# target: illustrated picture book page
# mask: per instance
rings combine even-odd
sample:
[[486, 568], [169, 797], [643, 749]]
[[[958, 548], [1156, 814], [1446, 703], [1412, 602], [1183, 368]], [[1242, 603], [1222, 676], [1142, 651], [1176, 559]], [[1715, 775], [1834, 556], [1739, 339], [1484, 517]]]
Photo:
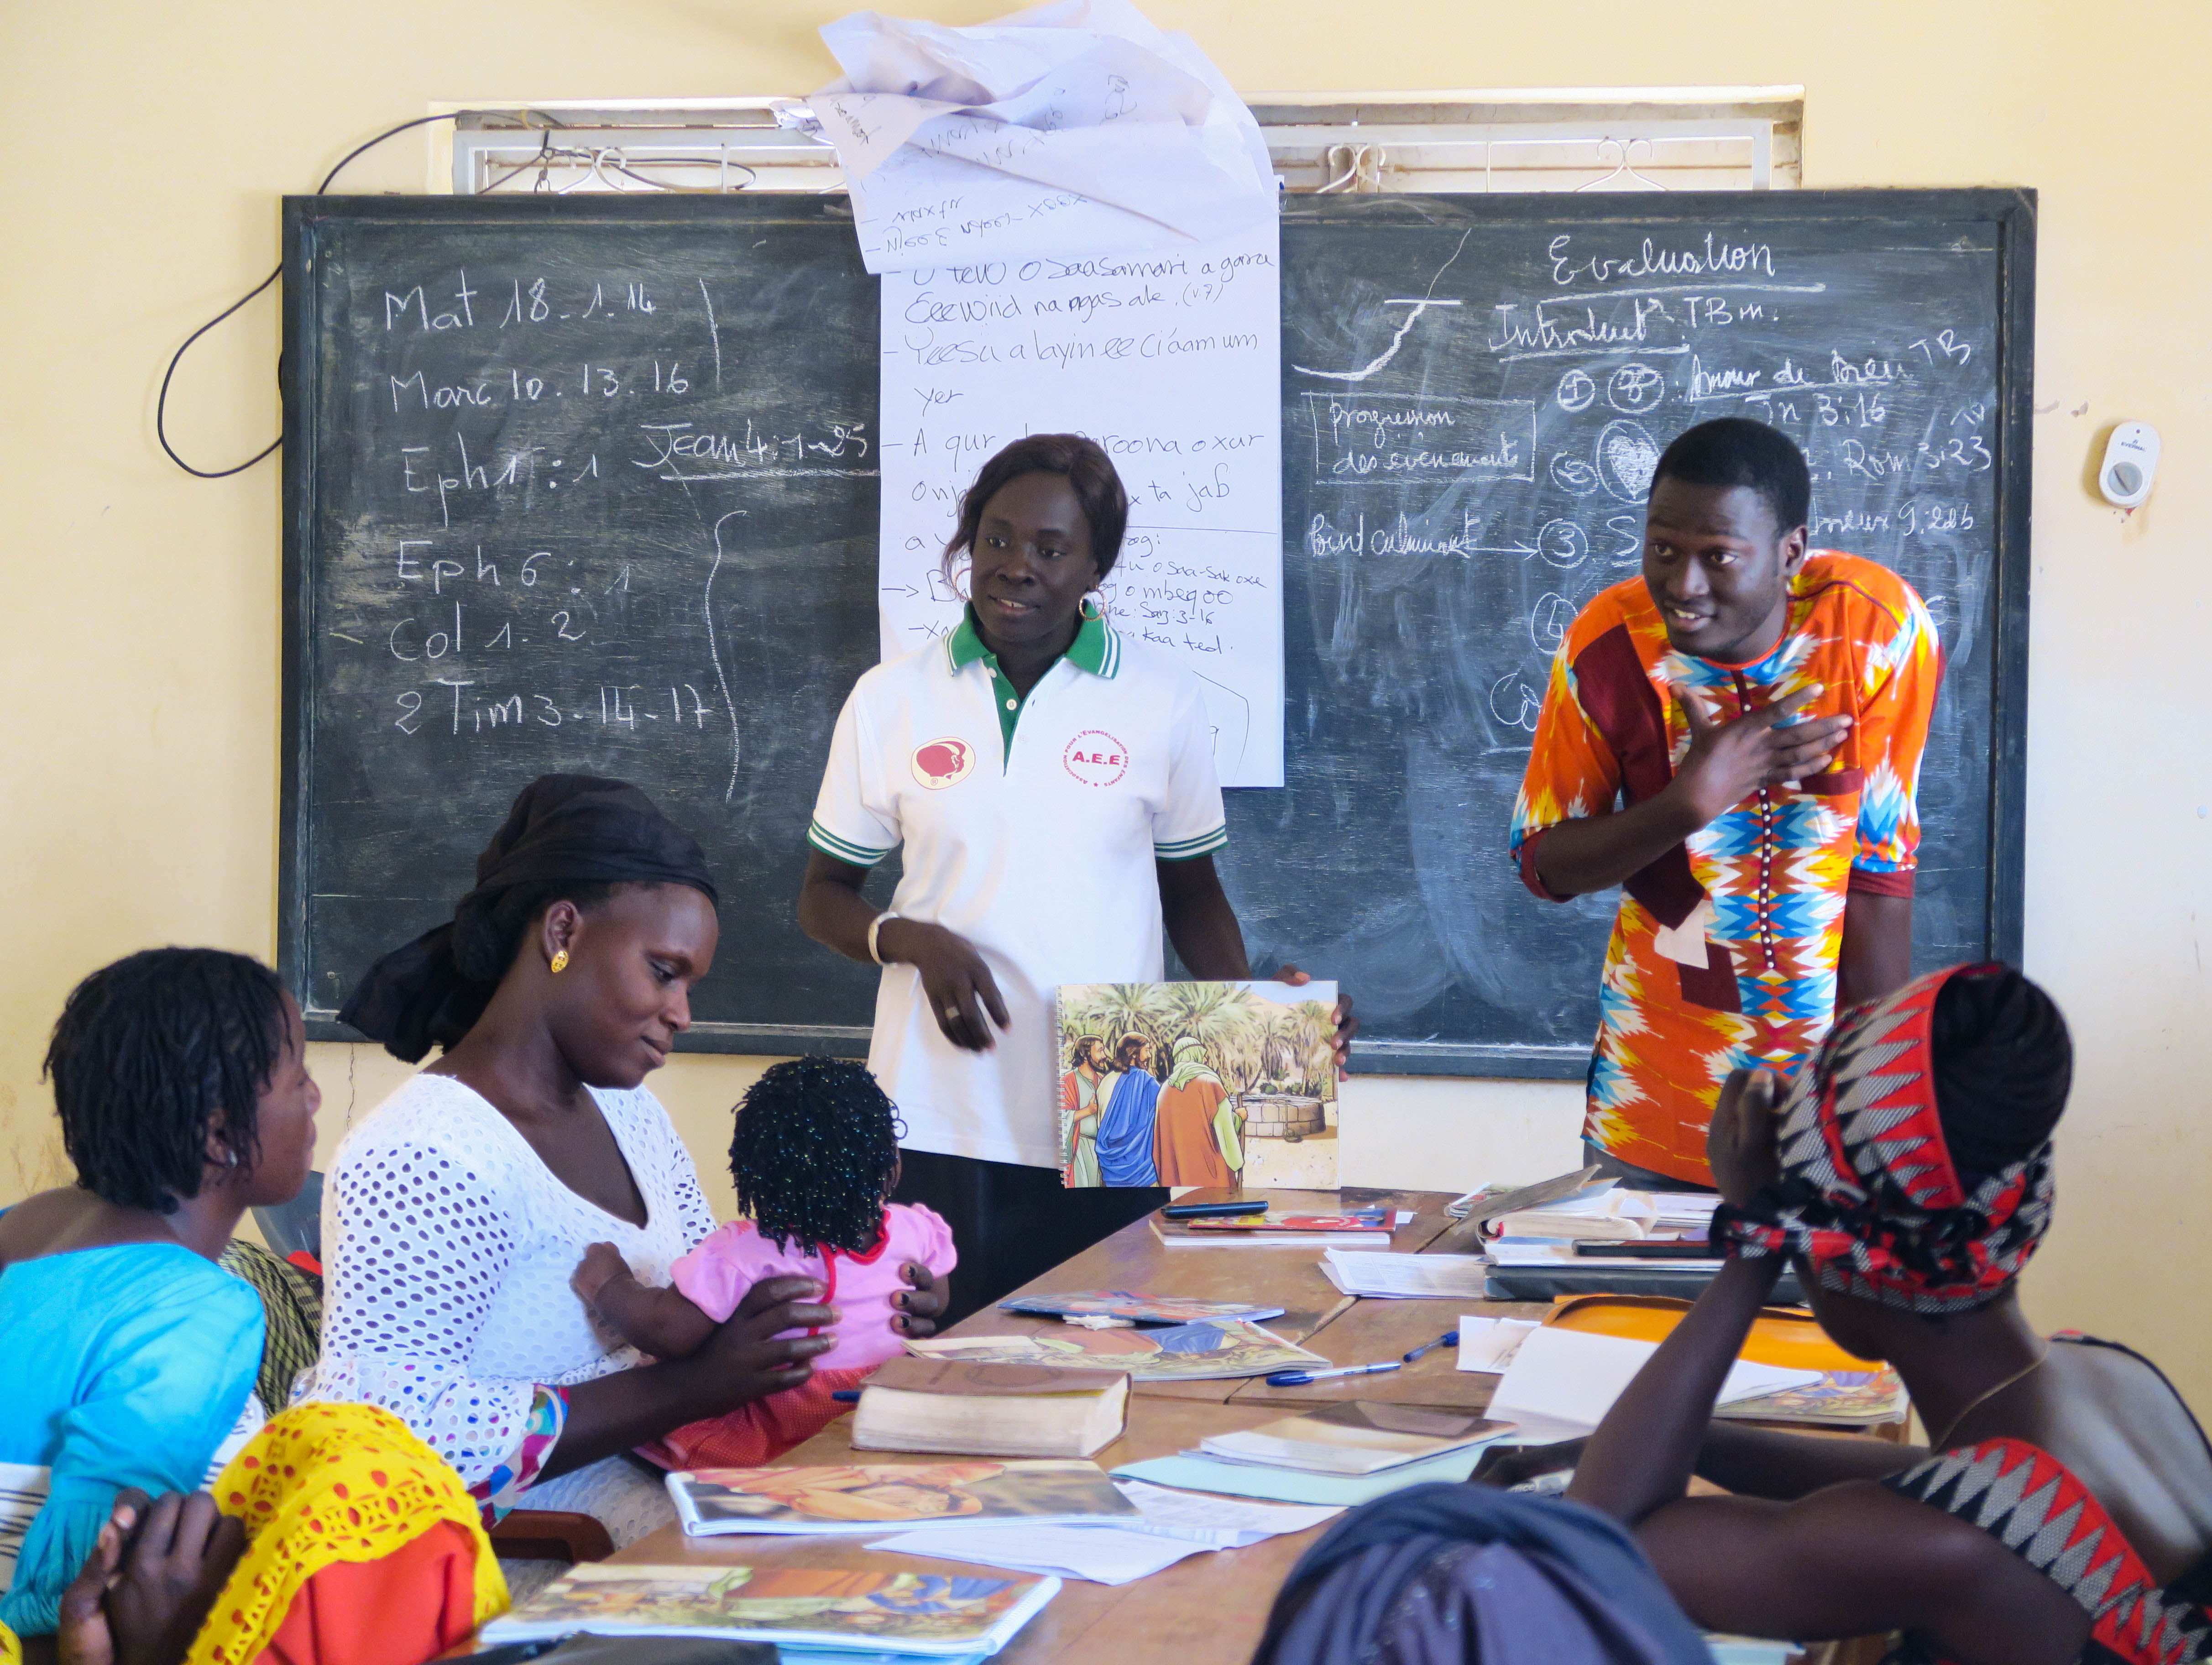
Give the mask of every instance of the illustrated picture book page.
[[1235, 1320], [1212, 1320], [1152, 1329], [1046, 1329], [1016, 1334], [951, 1337], [907, 1343], [908, 1351], [918, 1356], [994, 1364], [1089, 1366], [1125, 1370], [1134, 1382], [1224, 1379], [1297, 1369], [1328, 1368], [1327, 1359], [1284, 1341], [1256, 1324]]
[[1057, 1592], [1060, 1580], [1022, 1576], [971, 1577], [833, 1568], [623, 1565], [604, 1562], [577, 1565], [516, 1610], [490, 1622], [479, 1635], [489, 1644], [562, 1637], [583, 1631], [604, 1635], [702, 1634], [736, 1639], [961, 1658], [995, 1651]]
[[1096, 1463], [1082, 1460], [974, 1460], [921, 1462], [746, 1468], [713, 1468], [670, 1474], [667, 1484], [687, 1534], [845, 1534], [981, 1520], [1073, 1521], [1129, 1520], [1135, 1513]]
[[1334, 982], [1218, 981], [1061, 985], [1055, 1003], [1060, 1161], [1064, 1183], [1071, 1187], [1238, 1187], [1333, 1190], [1337, 1188], [1337, 1084], [1333, 1045], [1338, 988]]

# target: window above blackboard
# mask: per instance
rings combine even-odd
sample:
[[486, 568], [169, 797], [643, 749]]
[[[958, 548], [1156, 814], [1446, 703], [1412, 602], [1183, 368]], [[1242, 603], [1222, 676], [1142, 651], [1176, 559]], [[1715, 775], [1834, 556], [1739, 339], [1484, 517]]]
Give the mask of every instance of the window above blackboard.
[[[1786, 190], [1800, 185], [1802, 87], [1469, 90], [1428, 93], [1254, 94], [1250, 99], [1286, 192], [1350, 193]], [[838, 191], [843, 183], [834, 151], [805, 129], [803, 99], [761, 98], [650, 101], [540, 101], [510, 114], [470, 106], [450, 130], [433, 129], [432, 184], [459, 195], [594, 192]]]

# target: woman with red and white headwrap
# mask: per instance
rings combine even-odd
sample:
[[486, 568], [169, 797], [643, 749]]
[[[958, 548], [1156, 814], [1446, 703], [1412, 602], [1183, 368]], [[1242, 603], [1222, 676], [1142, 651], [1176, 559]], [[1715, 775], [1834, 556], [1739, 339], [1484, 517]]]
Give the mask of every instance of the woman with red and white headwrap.
[[[1795, 1081], [1738, 1074], [1724, 1090], [1709, 1134], [1710, 1159], [1724, 1200], [1713, 1225], [1729, 1262], [1582, 1449], [1568, 1495], [1628, 1523], [1687, 1613], [1711, 1629], [1804, 1640], [1896, 1632], [1895, 1665], [2106, 1665], [2212, 1658], [2212, 1450], [2185, 1405], [2153, 1364], [2121, 1347], [2074, 1335], [2040, 1337], [2020, 1310], [2015, 1280], [2050, 1224], [2053, 1200], [2051, 1133], [2070, 1083], [2071, 1048], [2063, 1018], [2044, 992], [2008, 967], [1952, 967], [1847, 1013]], [[1794, 1262], [1824, 1329], [1848, 1351], [1896, 1367], [1932, 1440], [1924, 1449], [1866, 1440], [1795, 1437], [1710, 1422], [1717, 1391], [1783, 1267]], [[1686, 1496], [1692, 1472], [1734, 1495]]]

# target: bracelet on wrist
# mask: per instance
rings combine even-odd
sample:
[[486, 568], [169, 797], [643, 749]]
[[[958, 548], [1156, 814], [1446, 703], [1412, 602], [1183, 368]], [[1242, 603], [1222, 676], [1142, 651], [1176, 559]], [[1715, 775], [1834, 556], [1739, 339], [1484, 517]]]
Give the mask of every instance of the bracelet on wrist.
[[878, 937], [881, 927], [887, 923], [899, 919], [902, 916], [894, 911], [886, 910], [878, 915], [871, 922], [866, 931], [866, 946], [869, 957], [879, 966], [886, 963], [880, 951]]

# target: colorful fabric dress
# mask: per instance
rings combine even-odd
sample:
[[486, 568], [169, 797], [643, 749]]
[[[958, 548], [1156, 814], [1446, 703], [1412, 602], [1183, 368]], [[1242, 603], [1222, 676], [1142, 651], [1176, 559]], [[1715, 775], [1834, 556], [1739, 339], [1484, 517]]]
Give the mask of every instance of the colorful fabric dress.
[[0, 1275], [0, 1467], [46, 1471], [46, 1498], [28, 1528], [0, 1606], [0, 1621], [24, 1637], [53, 1632], [61, 1595], [92, 1549], [119, 1488], [189, 1492], [205, 1483], [210, 1461], [246, 1409], [263, 1358], [263, 1305], [252, 1288], [180, 1243], [148, 1243], [81, 1249], [12, 1263]]
[[185, 1658], [185, 1665], [413, 1665], [450, 1650], [508, 1607], [508, 1590], [471, 1498], [451, 1468], [388, 1412], [366, 1405], [302, 1405], [273, 1419], [228, 1465], [210, 1487], [219, 1508], [246, 1524], [247, 1547]]
[[1775, 649], [1752, 665], [1729, 665], [1677, 653], [1640, 577], [1601, 591], [1577, 617], [1556, 656], [1510, 836], [1525, 883], [1540, 896], [1563, 902], [1539, 878], [1536, 856], [1550, 829], [1651, 799], [1668, 784], [1690, 739], [1680, 702], [1694, 698], [1709, 722], [1729, 722], [1816, 683], [1825, 690], [1802, 708], [1805, 719], [1847, 714], [1855, 720], [1826, 771], [1797, 784], [1762, 788], [1626, 881], [1601, 977], [1600, 1023], [1589, 1079], [1585, 1137], [1620, 1160], [1680, 1179], [1709, 1183], [1704, 1139], [1720, 1085], [1739, 1066], [1795, 1070], [1832, 1021], [1846, 892], [1911, 896], [1920, 834], [1916, 787], [1942, 666], [1936, 634], [1921, 599], [1902, 579], [1874, 562], [1835, 551], [1814, 551], [1793, 580], [1785, 627]]
[[[2141, 1559], [2094, 1496], [2057, 1460], [2033, 1443], [1998, 1437], [1946, 1451], [1882, 1482], [1890, 1489], [1968, 1522], [1991, 1534], [2064, 1589], [2092, 1617], [2092, 1632], [2076, 1665], [2187, 1665], [2212, 1655], [2212, 1561], [2166, 1586], [2157, 1586]], [[1909, 1636], [1887, 1656], [1883, 1665], [1945, 1665], [1941, 1656]], [[2053, 1340], [2140, 1354], [2087, 1336], [2063, 1335]]]

